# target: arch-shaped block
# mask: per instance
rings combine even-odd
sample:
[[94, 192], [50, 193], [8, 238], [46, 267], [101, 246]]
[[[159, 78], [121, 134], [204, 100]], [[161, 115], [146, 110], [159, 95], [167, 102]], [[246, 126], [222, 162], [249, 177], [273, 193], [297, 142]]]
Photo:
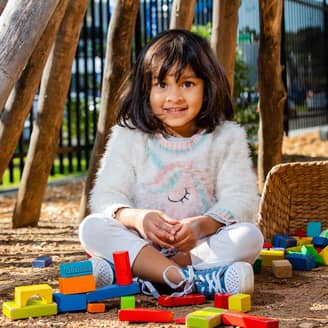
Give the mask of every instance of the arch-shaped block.
[[47, 304], [51, 304], [52, 302], [52, 289], [50, 285], [46, 284], [37, 284], [39, 285], [20, 286], [15, 288], [15, 303], [17, 307], [23, 307], [27, 306], [28, 301], [31, 297], [36, 295], [42, 299], [42, 303]]

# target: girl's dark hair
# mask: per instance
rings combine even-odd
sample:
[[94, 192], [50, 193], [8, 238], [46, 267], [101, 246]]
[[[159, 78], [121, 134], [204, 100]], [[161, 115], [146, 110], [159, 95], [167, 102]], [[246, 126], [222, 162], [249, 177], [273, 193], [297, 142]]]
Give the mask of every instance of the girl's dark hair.
[[163, 82], [167, 73], [175, 64], [177, 68], [175, 73], [177, 81], [187, 65], [190, 65], [197, 77], [204, 81], [204, 98], [202, 107], [196, 119], [196, 123], [198, 128], [211, 132], [222, 120], [231, 120], [233, 117], [233, 108], [230, 93], [230, 88], [227, 78], [223, 69], [217, 60], [207, 40], [187, 30], [172, 29], [164, 32], [158, 35], [149, 42], [143, 49], [139, 55], [133, 71], [130, 82], [122, 97], [117, 117], [117, 123], [122, 126], [139, 129], [146, 133], [166, 132], [162, 122], [153, 115], [149, 104], [149, 100], [152, 83], [153, 59], [160, 60], [162, 65], [160, 69], [158, 78], [159, 82]]

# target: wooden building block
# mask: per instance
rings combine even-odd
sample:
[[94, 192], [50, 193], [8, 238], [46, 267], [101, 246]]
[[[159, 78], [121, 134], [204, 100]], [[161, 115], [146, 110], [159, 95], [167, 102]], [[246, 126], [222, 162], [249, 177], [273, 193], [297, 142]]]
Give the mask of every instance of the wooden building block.
[[105, 312], [105, 303], [88, 303], [87, 307], [87, 311], [90, 313], [101, 313]]
[[157, 299], [158, 305], [167, 307], [171, 307], [188, 305], [203, 304], [207, 301], [205, 295], [201, 294], [188, 294], [190, 295], [179, 296], [181, 297], [173, 296], [167, 296], [163, 295], [161, 296]]
[[321, 222], [317, 221], [312, 221], [314, 222], [308, 222], [307, 225], [307, 236], [310, 237], [320, 236], [321, 230]]
[[214, 305], [216, 308], [227, 309], [229, 308], [228, 302], [228, 298], [233, 294], [229, 293], [215, 293], [214, 298]]
[[70, 294], [66, 295], [61, 293], [54, 293], [53, 296], [55, 302], [57, 303], [58, 307], [58, 313], [62, 313], [80, 311], [85, 311], [87, 308], [87, 302], [86, 295], [85, 293], [79, 294]]
[[32, 267], [42, 267], [40, 268], [46, 267], [52, 264], [52, 257], [50, 256], [40, 256], [38, 257], [32, 261]]
[[123, 286], [128, 285], [132, 283], [132, 273], [130, 264], [129, 255], [128, 251], [121, 251], [119, 252], [115, 252], [112, 254], [113, 256], [115, 272], [116, 283]]
[[229, 310], [235, 310], [243, 312], [247, 312], [251, 310], [251, 297], [249, 294], [245, 294], [239, 293], [237, 294], [236, 294], [229, 296], [228, 300], [228, 304]]
[[308, 237], [296, 238], [295, 236], [295, 238], [297, 242], [297, 246], [307, 245], [312, 243], [312, 237]]
[[273, 237], [273, 247], [277, 248], [278, 247], [286, 248], [296, 246], [297, 244], [297, 243], [296, 239], [287, 235], [283, 234], [275, 234]]
[[284, 259], [285, 255], [285, 252], [281, 250], [275, 250], [269, 249], [271, 250], [266, 250], [262, 249], [260, 253], [260, 254], [262, 261], [262, 266], [271, 266], [273, 260], [279, 260]]
[[292, 253], [287, 253], [286, 255], [286, 259], [291, 263], [293, 270], [302, 270], [309, 271], [313, 269], [316, 266], [315, 261], [313, 256], [309, 254], [305, 255], [306, 254]]
[[98, 288], [94, 291], [87, 293], [87, 301], [90, 302], [95, 302], [113, 298], [129, 295], [138, 294], [140, 293], [140, 288], [139, 283], [135, 282], [131, 283], [133, 284], [122, 286], [120, 286], [116, 284], [106, 286]]
[[28, 317], [33, 317], [48, 316], [57, 314], [57, 303], [44, 304], [41, 300], [32, 299], [28, 306], [18, 307], [15, 301], [4, 302], [2, 306], [2, 310], [4, 315], [12, 320], [30, 318]]
[[324, 263], [324, 265], [328, 265], [328, 246], [326, 246], [320, 253], [320, 255]]
[[316, 236], [315, 238], [314, 236], [312, 242], [315, 247], [318, 247], [322, 249], [326, 247], [327, 245], [328, 247], [328, 238], [320, 236]]
[[93, 271], [92, 269], [92, 265], [91, 261], [87, 260], [84, 261], [74, 262], [63, 263], [59, 265], [60, 277], [65, 278], [75, 277], [82, 276], [92, 275]]
[[66, 294], [76, 294], [90, 292], [96, 290], [96, 285], [94, 276], [91, 274], [92, 275], [80, 276], [76, 276], [68, 278], [59, 278], [59, 289], [61, 293]]
[[235, 311], [227, 311], [222, 313], [222, 322], [224, 325], [228, 325], [237, 326], [241, 328], [279, 328], [279, 321], [275, 319], [265, 317], [261, 316], [256, 316]]
[[315, 261], [316, 265], [324, 265], [323, 259], [321, 257], [317, 251], [314, 247], [315, 246], [309, 245], [303, 245], [301, 249], [301, 253], [306, 255], [309, 254], [313, 256]]
[[134, 309], [122, 309], [118, 311], [118, 318], [120, 321], [139, 322], [155, 322], [168, 323], [173, 322], [173, 312], [167, 310], [163, 310], [147, 308], [136, 308]]
[[254, 273], [260, 273], [262, 268], [262, 261], [261, 257], [258, 257], [255, 261], [253, 265], [253, 269]]
[[276, 260], [272, 261], [272, 271], [275, 277], [280, 278], [287, 278], [292, 277], [292, 266], [290, 262], [288, 260], [284, 259], [285, 260]]
[[15, 301], [17, 307], [24, 307], [28, 305], [28, 300], [29, 302], [30, 298], [36, 296], [42, 299], [40, 303], [47, 304], [51, 304], [52, 302], [52, 289], [50, 285], [46, 284], [37, 284], [39, 285], [20, 286], [15, 288], [14, 297], [15, 297], [14, 301]]
[[135, 297], [132, 295], [128, 295], [130, 296], [122, 296], [120, 299], [120, 308], [123, 309], [128, 309], [135, 308]]
[[186, 326], [192, 328], [210, 328], [215, 327], [221, 324], [221, 314], [226, 310], [213, 307], [207, 307], [187, 314], [186, 319]]

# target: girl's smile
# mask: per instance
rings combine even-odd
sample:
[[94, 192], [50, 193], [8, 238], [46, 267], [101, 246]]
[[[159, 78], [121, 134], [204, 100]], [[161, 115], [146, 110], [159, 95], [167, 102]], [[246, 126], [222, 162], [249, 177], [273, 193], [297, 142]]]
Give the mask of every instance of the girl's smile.
[[158, 81], [158, 73], [160, 69], [160, 65], [154, 70], [150, 96], [150, 106], [153, 113], [164, 125], [168, 133], [178, 136], [185, 137], [190, 137], [197, 131], [196, 118], [202, 107], [204, 91], [204, 83], [202, 79], [198, 78], [190, 66], [187, 66], [181, 74], [178, 81], [176, 77], [176, 65], [171, 69], [165, 77], [163, 81]]

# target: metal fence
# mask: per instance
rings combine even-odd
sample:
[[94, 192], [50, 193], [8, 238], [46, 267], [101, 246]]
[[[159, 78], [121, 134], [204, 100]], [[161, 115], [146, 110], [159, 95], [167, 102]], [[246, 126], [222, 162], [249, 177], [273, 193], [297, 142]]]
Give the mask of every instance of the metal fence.
[[[327, 101], [327, 74], [328, 68], [326, 60], [328, 54], [327, 47], [327, 1], [302, 0], [285, 0], [283, 27], [283, 64], [286, 68], [284, 76], [289, 97], [286, 108], [286, 129], [326, 124], [328, 120]], [[72, 173], [85, 172], [88, 166], [96, 132], [106, 45], [107, 29], [113, 9], [114, 0], [90, 0], [72, 70], [72, 76], [70, 88], [66, 103], [62, 127], [60, 132], [57, 155], [51, 173], [67, 175]], [[172, 0], [141, 0], [135, 31], [133, 45], [132, 62], [135, 60], [141, 48], [153, 37], [160, 32], [169, 28]], [[245, 59], [248, 64], [256, 63], [258, 38], [259, 34], [258, 1], [242, 1], [240, 12], [240, 19], [239, 34], [240, 46], [250, 57]], [[15, 153], [4, 178], [11, 183], [19, 182], [23, 169], [29, 141], [32, 130], [37, 108], [37, 96], [32, 109], [25, 124], [23, 132]], [[194, 24], [206, 26], [212, 19], [212, 0], [198, 0], [195, 9]], [[257, 82], [257, 67], [252, 67], [252, 79], [253, 87]], [[251, 10], [253, 17], [247, 15]]]

